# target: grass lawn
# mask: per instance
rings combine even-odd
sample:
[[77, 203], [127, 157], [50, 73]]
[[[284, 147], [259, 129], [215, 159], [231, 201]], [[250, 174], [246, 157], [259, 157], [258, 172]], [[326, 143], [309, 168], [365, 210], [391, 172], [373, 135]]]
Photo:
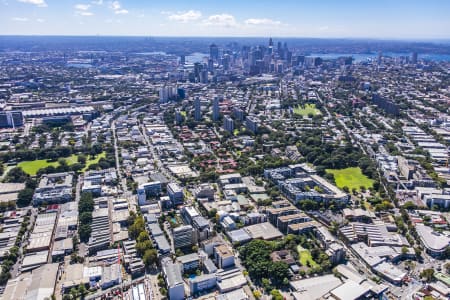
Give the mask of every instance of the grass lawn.
[[312, 258], [311, 254], [309, 250], [305, 249], [299, 245], [298, 247], [297, 245], [297, 249], [299, 256], [299, 260], [303, 267], [304, 266], [308, 266], [308, 261], [310, 267], [315, 267], [319, 265], [312, 259]]
[[355, 188], [360, 191], [360, 186], [364, 186], [366, 189], [373, 186], [373, 180], [364, 175], [359, 167], [352, 167], [354, 168], [338, 169], [326, 169], [326, 172], [333, 174], [335, 179], [336, 185], [340, 188], [346, 186], [351, 190]]
[[[57, 167], [60, 163], [57, 161], [49, 161], [45, 160], [24, 161], [20, 162], [17, 166], [21, 168], [26, 173], [32, 176], [36, 175], [39, 169], [51, 166]], [[102, 151], [102, 153], [98, 155], [94, 158], [88, 157], [86, 163], [86, 167], [82, 171], [86, 171], [89, 166], [97, 163], [102, 157], [106, 157], [106, 153]], [[71, 155], [71, 156], [64, 158], [67, 162], [68, 165], [72, 165], [78, 162], [78, 156], [75, 154]]]
[[24, 172], [32, 176], [36, 175], [36, 174], [39, 169], [51, 166], [57, 167], [60, 164], [56, 161], [51, 162], [44, 159], [44, 160], [24, 161], [20, 162], [18, 165]]
[[88, 168], [89, 166], [93, 164], [97, 164], [101, 158], [106, 158], [106, 152], [103, 152], [99, 154], [94, 158], [90, 158], [92, 157], [90, 155], [86, 161], [86, 165], [84, 169], [82, 169], [82, 172], [85, 172]]
[[294, 114], [300, 115], [304, 117], [306, 117], [310, 114], [312, 114], [314, 116], [320, 114], [320, 112], [315, 106], [315, 104], [305, 104], [305, 106], [303, 107], [299, 105], [295, 108], [293, 110]]

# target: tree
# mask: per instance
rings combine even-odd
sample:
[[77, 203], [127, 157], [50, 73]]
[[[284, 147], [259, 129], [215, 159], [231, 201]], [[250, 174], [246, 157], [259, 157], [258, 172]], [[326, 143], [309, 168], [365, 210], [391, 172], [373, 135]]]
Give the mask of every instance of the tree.
[[445, 264], [444, 267], [447, 273], [450, 274], [450, 262], [449, 262]]
[[4, 182], [19, 183], [25, 182], [29, 177], [29, 175], [24, 172], [21, 167], [14, 167], [16, 168], [12, 168], [7, 174], [4, 179]]
[[153, 248], [152, 242], [149, 240], [144, 240], [146, 241], [138, 242], [136, 244], [136, 249], [139, 255], [143, 255], [145, 252], [145, 251]]
[[143, 261], [144, 263], [147, 267], [153, 265], [157, 262], [157, 253], [156, 249], [148, 249], [150, 250], [146, 250], [143, 256]]
[[77, 235], [76, 234], [72, 237], [73, 245], [73, 251], [76, 251], [79, 243], [79, 239]]
[[266, 278], [262, 278], [261, 283], [263, 288], [267, 291], [271, 289], [271, 285], [270, 280]]
[[418, 207], [411, 201], [407, 201], [403, 206], [404, 209], [409, 210], [415, 209]]
[[217, 213], [217, 209], [213, 208], [212, 209], [208, 211], [208, 216], [211, 220], [211, 218], [215, 218]]
[[80, 222], [80, 224], [91, 224], [92, 220], [92, 213], [87, 211], [81, 213], [79, 218]]
[[272, 263], [269, 269], [269, 272], [271, 276], [273, 283], [278, 286], [282, 284], [284, 279], [285, 278], [289, 277], [289, 266], [284, 262], [275, 262], [273, 263]]
[[282, 294], [281, 294], [279, 290], [273, 289], [270, 294], [271, 294], [273, 300], [284, 300], [284, 298]]
[[76, 299], [78, 296], [78, 291], [75, 287], [71, 288], [70, 293], [70, 294], [72, 297], [72, 299]]
[[137, 241], [140, 242], [142, 242], [150, 240], [150, 238], [147, 232], [146, 231], [142, 231], [141, 233], [140, 231], [138, 238], [137, 236]]
[[259, 290], [255, 290], [253, 291], [253, 295], [256, 299], [260, 299], [262, 295], [260, 291]]
[[84, 296], [87, 292], [87, 290], [84, 284], [80, 284], [78, 287], [78, 293], [80, 294], [81, 298], [84, 298]]
[[59, 158], [58, 161], [59, 166], [63, 168], [66, 168], [68, 165], [67, 161], [65, 161], [67, 160], [63, 158]]
[[142, 231], [145, 231], [145, 225], [144, 220], [142, 216], [137, 216], [133, 224], [128, 228], [130, 238], [135, 239], [137, 238]]
[[408, 252], [408, 248], [405, 246], [404, 245], [401, 249], [401, 251], [402, 255], [406, 255]]
[[415, 254], [418, 258], [419, 256], [420, 258], [422, 251], [420, 248], [416, 247], [415, 249], [414, 247]]
[[94, 208], [94, 203], [92, 194], [89, 192], [85, 192], [81, 194], [79, 204], [79, 212], [80, 214], [83, 212], [92, 212]]
[[78, 232], [79, 232], [80, 240], [83, 242], [87, 242], [89, 239], [91, 232], [91, 228], [89, 224], [82, 224], [79, 229]]
[[422, 279], [423, 278], [426, 282], [428, 282], [432, 281], [434, 276], [434, 271], [435, 273], [434, 269], [430, 268], [431, 269], [426, 269], [422, 271], [420, 275]]
[[81, 165], [85, 165], [87, 160], [86, 155], [82, 154], [79, 154], [77, 158], [78, 163], [83, 164]]
[[33, 198], [34, 190], [29, 188], [25, 188], [18, 193], [17, 200], [17, 206], [22, 207], [24, 207], [30, 205], [32, 198]]

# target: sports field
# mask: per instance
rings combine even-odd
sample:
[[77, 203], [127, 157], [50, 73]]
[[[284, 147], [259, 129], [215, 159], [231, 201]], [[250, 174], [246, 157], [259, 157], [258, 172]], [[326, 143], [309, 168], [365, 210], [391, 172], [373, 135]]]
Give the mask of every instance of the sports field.
[[[47, 166], [52, 166], [56, 167], [60, 165], [58, 161], [50, 161], [43, 159], [44, 160], [24, 161], [20, 162], [18, 165], [24, 172], [32, 176], [36, 175], [39, 169], [49, 167]], [[89, 166], [97, 163], [102, 158], [106, 157], [106, 153], [102, 152], [94, 158], [92, 158], [89, 156], [86, 162], [86, 167], [81, 171], [86, 171]], [[71, 155], [71, 156], [64, 158], [68, 165], [72, 165], [78, 162], [78, 156], [75, 154]]]
[[320, 112], [315, 106], [315, 104], [306, 104], [303, 107], [299, 105], [295, 108], [293, 109], [294, 113], [295, 114], [303, 116], [307, 116], [311, 114], [314, 116], [320, 114]]
[[346, 186], [351, 190], [355, 187], [358, 191], [363, 185], [366, 189], [373, 186], [373, 180], [364, 175], [359, 167], [351, 167], [353, 168], [339, 169], [326, 169], [326, 172], [333, 174], [336, 184], [340, 188]]

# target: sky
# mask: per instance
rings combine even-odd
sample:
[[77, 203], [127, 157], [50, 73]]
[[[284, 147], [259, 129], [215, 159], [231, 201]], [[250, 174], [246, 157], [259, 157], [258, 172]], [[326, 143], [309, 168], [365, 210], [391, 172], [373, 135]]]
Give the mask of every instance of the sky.
[[0, 35], [88, 35], [141, 36], [255, 36], [339, 38], [413, 39], [450, 39], [450, 0], [428, 0], [424, 1], [408, 0], [270, 0], [84, 0], [0, 0]]

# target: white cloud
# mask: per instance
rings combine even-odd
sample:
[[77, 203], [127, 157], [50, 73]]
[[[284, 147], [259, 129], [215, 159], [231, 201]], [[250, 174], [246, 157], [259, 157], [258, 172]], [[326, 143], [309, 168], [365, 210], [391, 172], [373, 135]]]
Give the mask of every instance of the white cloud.
[[168, 19], [174, 21], [185, 23], [192, 21], [195, 21], [201, 18], [202, 14], [200, 11], [192, 10], [188, 10], [190, 11], [174, 13], [162, 12], [164, 14], [168, 14]]
[[46, 22], [45, 21], [45, 19], [39, 18], [35, 20], [40, 23]]
[[260, 26], [258, 25], [265, 26], [278, 26], [282, 24], [280, 21], [264, 18], [251, 18], [246, 20], [243, 22], [247, 25], [251, 25]]
[[128, 14], [129, 12], [129, 11], [125, 9], [121, 9], [119, 10], [115, 10], [115, 14]]
[[103, 4], [103, 0], [95, 0], [90, 2], [93, 4], [98, 5], [102, 5]]
[[75, 9], [83, 11], [87, 11], [91, 6], [90, 4], [77, 4], [73, 7], [75, 7]]
[[227, 14], [223, 13], [225, 14], [221, 14], [213, 15], [209, 16], [207, 20], [204, 21], [204, 24], [210, 26], [232, 27], [236, 27], [238, 24], [235, 19], [234, 16]]
[[85, 16], [93, 16], [94, 14], [92, 12], [88, 11], [78, 11], [76, 12], [78, 15]]
[[121, 7], [120, 3], [117, 1], [113, 1], [110, 5], [110, 7], [114, 10], [119, 10]]
[[114, 12], [116, 14], [127, 14], [129, 13], [128, 10], [122, 8], [122, 7], [119, 1], [114, 1], [110, 3], [110, 7]]
[[93, 16], [94, 14], [90, 11], [89, 10], [91, 6], [90, 4], [77, 4], [73, 7], [76, 9], [75, 14], [81, 16]]
[[329, 26], [325, 26], [327, 25], [323, 26], [322, 26], [318, 28], [320, 32], [321, 31], [325, 31], [329, 30]]
[[18, 22], [28, 22], [29, 20], [28, 18], [24, 17], [13, 17], [12, 20]]
[[47, 7], [47, 5], [45, 1], [43, 0], [18, 0], [19, 2], [32, 4], [37, 6], [40, 7]]

